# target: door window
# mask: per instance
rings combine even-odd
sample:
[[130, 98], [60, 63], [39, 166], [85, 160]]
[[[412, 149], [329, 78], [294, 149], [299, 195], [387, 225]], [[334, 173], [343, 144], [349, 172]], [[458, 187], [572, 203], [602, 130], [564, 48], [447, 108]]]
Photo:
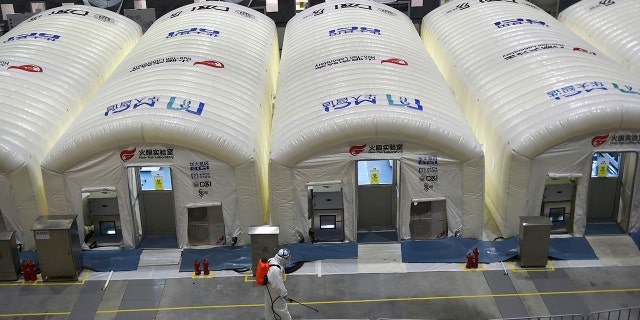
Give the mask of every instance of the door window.
[[621, 153], [595, 153], [593, 157], [592, 164], [592, 170], [591, 177], [618, 177], [620, 167]]

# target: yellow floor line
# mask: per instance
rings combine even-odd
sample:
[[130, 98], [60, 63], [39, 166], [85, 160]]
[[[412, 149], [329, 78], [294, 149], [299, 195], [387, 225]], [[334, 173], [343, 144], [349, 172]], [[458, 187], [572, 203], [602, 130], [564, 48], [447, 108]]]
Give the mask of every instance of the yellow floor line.
[[0, 314], [0, 317], [8, 317], [12, 318], [17, 317], [27, 317], [36, 316], [40, 317], [44, 316], [63, 315], [69, 315], [72, 313], [70, 312], [44, 312], [40, 313], [31, 313], [11, 314]]
[[[360, 300], [340, 300], [320, 301], [300, 302], [305, 304], [312, 305], [350, 304], [361, 303], [381, 303], [386, 302], [444, 300], [467, 299], [495, 298], [498, 297], [522, 297], [533, 296], [556, 295], [589, 294], [623, 293], [628, 292], [640, 292], [640, 288], [628, 288], [624, 289], [581, 290], [571, 291], [538, 292], [526, 293], [494, 294], [463, 295], [453, 296], [435, 296], [425, 297], [403, 298], [362, 299]], [[160, 311], [179, 311], [184, 310], [207, 309], [239, 308], [256, 307], [260, 307], [265, 306], [261, 303], [255, 303], [253, 304], [210, 305], [202, 306], [168, 307], [158, 308], [147, 308], [120, 310], [121, 309], [109, 310], [97, 310], [97, 314], [135, 312]], [[59, 315], [68, 315], [72, 312], [47, 312], [16, 314], [0, 314], [0, 318], [5, 317], [23, 317], [36, 316]]]
[[[640, 292], [640, 288], [631, 288], [627, 289], [615, 289], [593, 290], [569, 291], [547, 292], [522, 293], [504, 294], [487, 294], [471, 295], [449, 296], [416, 297], [414, 298], [395, 298], [373, 299], [351, 300], [318, 301], [312, 302], [302, 302], [300, 303], [311, 305], [349, 304], [350, 303], [377, 303], [388, 302], [411, 301], [445, 300], [462, 299], [494, 298], [499, 297], [522, 297], [531, 296], [554, 295], [582, 294], [605, 293]], [[258, 304], [245, 304], [223, 305], [173, 307], [159, 308], [132, 309], [124, 310], [97, 310], [98, 314], [126, 312], [164, 311], [173, 311], [203, 309], [241, 308], [252, 307], [262, 307], [265, 305], [260, 303]]]
[[44, 282], [41, 278], [41, 274], [37, 274], [37, 280], [32, 282], [23, 280], [19, 282], [13, 283], [0, 283], [0, 286], [49, 286], [72, 285], [81, 285], [85, 284], [90, 270], [86, 270], [84, 275], [80, 282]]
[[466, 268], [466, 263], [461, 263], [463, 271], [468, 271], [473, 272], [484, 271], [488, 270], [486, 268], [486, 264], [484, 263], [479, 264], [479, 267], [481, 264], [481, 267], [477, 268]]
[[510, 261], [509, 263], [513, 272], [548, 272], [555, 271], [555, 268], [552, 263], [551, 260], [548, 260], [549, 268], [546, 267], [542, 268], [526, 268], [516, 269], [515, 265]]
[[214, 272], [212, 271], [211, 270], [209, 275], [207, 275], [203, 274], [205, 273], [201, 273], [201, 275], [196, 275], [194, 270], [191, 277], [193, 279], [210, 279], [214, 277]]

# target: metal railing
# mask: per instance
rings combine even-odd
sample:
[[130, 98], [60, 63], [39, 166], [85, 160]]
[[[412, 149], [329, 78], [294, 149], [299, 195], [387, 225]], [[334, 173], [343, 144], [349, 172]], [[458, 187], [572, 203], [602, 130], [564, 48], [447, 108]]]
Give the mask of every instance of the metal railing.
[[588, 315], [586, 319], [589, 320], [640, 320], [640, 305], [639, 307], [623, 308], [608, 310], [593, 312]]
[[640, 306], [637, 307], [621, 308], [591, 312], [586, 317], [580, 314], [551, 315], [545, 316], [513, 317], [515, 318], [502, 318], [499, 320], [586, 320], [640, 320]]
[[558, 315], [538, 316], [523, 317], [507, 318], [503, 318], [500, 320], [584, 320], [584, 316], [581, 314], [566, 314], [562, 315]]

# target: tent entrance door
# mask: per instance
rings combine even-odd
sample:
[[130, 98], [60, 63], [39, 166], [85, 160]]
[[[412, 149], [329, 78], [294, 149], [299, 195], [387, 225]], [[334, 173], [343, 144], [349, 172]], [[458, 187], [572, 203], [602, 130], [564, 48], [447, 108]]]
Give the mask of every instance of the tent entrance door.
[[604, 152], [594, 154], [592, 164], [592, 172], [589, 181], [587, 205], [587, 224], [585, 234], [619, 234], [627, 232], [633, 192], [633, 182], [635, 178], [637, 162], [637, 152]]
[[357, 177], [356, 204], [357, 226], [357, 242], [393, 242], [398, 241], [397, 226], [397, 202], [398, 197], [397, 190], [397, 160], [368, 160], [366, 161], [357, 161], [356, 171]]
[[137, 174], [136, 175], [139, 193], [137, 195], [139, 213], [136, 218], [141, 232], [142, 240], [139, 246], [143, 248], [177, 248], [174, 196], [172, 185], [171, 170], [169, 167], [136, 167]]

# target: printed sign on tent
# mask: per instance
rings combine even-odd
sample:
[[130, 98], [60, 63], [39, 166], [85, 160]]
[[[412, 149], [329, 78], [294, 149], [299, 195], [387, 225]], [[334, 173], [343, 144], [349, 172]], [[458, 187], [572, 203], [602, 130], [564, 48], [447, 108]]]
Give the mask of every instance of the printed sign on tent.
[[189, 168], [190, 170], [192, 183], [198, 198], [202, 199], [206, 196], [210, 196], [213, 190], [212, 187], [212, 176], [209, 161], [190, 161], [189, 164]]
[[162, 171], [156, 171], [152, 173], [153, 181], [154, 179], [155, 190], [164, 190], [164, 172]]
[[381, 169], [380, 166], [376, 165], [377, 166], [371, 166], [369, 169], [370, 183], [373, 184], [379, 184], [380, 178], [380, 173]]
[[607, 176], [608, 168], [609, 164], [607, 159], [603, 157], [599, 157], [597, 161], [598, 165], [598, 177], [605, 177]]

